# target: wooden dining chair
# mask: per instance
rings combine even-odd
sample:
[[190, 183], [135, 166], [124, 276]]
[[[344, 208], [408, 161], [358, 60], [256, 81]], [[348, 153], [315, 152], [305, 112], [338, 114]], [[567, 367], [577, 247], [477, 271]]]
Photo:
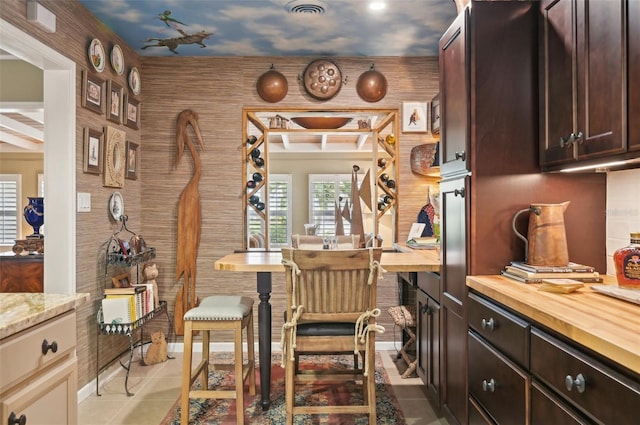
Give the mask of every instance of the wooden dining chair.
[[[370, 424], [376, 424], [375, 367], [375, 334], [384, 332], [384, 328], [375, 322], [381, 311], [376, 306], [377, 280], [382, 271], [380, 264], [382, 248], [323, 250], [311, 250], [283, 248], [282, 253], [286, 279], [287, 312], [282, 334], [283, 362], [285, 376], [286, 424], [291, 425], [295, 414], [367, 414]], [[312, 406], [295, 405], [296, 384], [317, 382], [327, 384], [327, 380], [339, 385], [347, 381], [362, 382], [363, 403], [352, 405]], [[344, 370], [312, 370], [298, 368], [298, 354], [332, 354], [336, 353], [354, 353], [362, 356], [362, 367]]]

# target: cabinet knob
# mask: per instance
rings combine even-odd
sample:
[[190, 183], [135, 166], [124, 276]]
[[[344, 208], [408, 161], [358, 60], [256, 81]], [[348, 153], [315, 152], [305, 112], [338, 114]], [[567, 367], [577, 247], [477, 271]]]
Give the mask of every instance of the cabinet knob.
[[487, 330], [492, 331], [495, 329], [495, 320], [492, 318], [487, 319], [483, 318], [481, 322], [481, 326], [483, 330]]
[[485, 380], [483, 380], [482, 387], [485, 392], [489, 391], [491, 392], [495, 392], [495, 381], [492, 377], [489, 381]]
[[424, 314], [430, 315], [433, 313], [433, 309], [431, 308], [427, 305], [423, 305], [421, 308], [421, 313]]
[[582, 132], [580, 130], [576, 136], [575, 134], [575, 139], [574, 143], [582, 144], [584, 141], [584, 136]]
[[15, 425], [13, 424], [22, 425], [26, 425], [26, 417], [23, 413], [20, 417], [16, 417], [15, 413], [11, 412], [8, 418], [8, 425]]
[[574, 385], [579, 393], [583, 393], [586, 388], [586, 381], [583, 375], [581, 373], [576, 376], [575, 380], [571, 375], [567, 375], [565, 379], [565, 385], [568, 391], [572, 391]]
[[50, 345], [46, 339], [44, 339], [42, 343], [42, 354], [45, 356], [50, 349], [53, 353], [56, 353], [58, 349], [57, 341], [53, 341]]
[[462, 187], [462, 188], [454, 190], [454, 196], [459, 196], [463, 198], [465, 197], [465, 192], [466, 192], [464, 187]]
[[466, 157], [466, 153], [463, 151], [459, 151], [461, 152], [455, 152], [455, 158], [456, 160], [460, 160], [465, 161]]

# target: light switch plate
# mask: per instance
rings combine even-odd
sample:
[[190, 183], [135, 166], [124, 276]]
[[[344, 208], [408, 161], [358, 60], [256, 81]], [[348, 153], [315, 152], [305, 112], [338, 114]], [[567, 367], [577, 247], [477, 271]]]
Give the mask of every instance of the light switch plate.
[[78, 192], [77, 195], [77, 212], [90, 212], [91, 210], [91, 195], [90, 193], [86, 193]]

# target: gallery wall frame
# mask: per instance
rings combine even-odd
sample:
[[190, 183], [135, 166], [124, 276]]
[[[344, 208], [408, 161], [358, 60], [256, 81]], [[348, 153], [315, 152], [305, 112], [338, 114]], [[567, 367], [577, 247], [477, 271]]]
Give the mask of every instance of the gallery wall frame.
[[131, 180], [137, 180], [138, 176], [138, 166], [139, 160], [138, 149], [139, 145], [135, 143], [131, 142], [127, 142], [126, 157], [126, 167], [125, 178]]
[[84, 128], [84, 138], [83, 161], [83, 170], [85, 173], [98, 175], [102, 173], [103, 167], [103, 153], [104, 135], [102, 131], [92, 129], [88, 128]]
[[122, 124], [123, 106], [123, 87], [111, 80], [107, 80], [107, 107], [106, 111], [107, 119], [114, 122], [118, 124]]
[[105, 137], [103, 180], [103, 186], [107, 187], [122, 188], [124, 185], [126, 165], [126, 135], [125, 131], [120, 130], [114, 127], [106, 126], [104, 131]]
[[407, 101], [402, 103], [402, 131], [406, 133], [412, 132], [415, 133], [423, 133], [427, 132], [428, 112], [428, 102]]
[[125, 125], [136, 130], [139, 129], [140, 109], [140, 102], [134, 98], [130, 96], [125, 94], [124, 101], [123, 121]]
[[82, 81], [81, 104], [83, 107], [101, 115], [104, 113], [104, 101], [105, 97], [104, 93], [105, 89], [105, 82], [100, 78], [91, 74], [87, 71], [82, 71]]

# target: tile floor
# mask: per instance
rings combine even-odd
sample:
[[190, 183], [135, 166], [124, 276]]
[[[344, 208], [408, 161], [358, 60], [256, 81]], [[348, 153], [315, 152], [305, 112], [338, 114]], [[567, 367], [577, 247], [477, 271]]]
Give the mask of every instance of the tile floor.
[[[181, 379], [182, 353], [176, 353], [175, 358], [163, 363], [150, 366], [139, 366], [139, 358], [134, 357], [133, 364], [129, 378], [129, 390], [136, 395], [130, 397], [126, 396], [124, 388], [125, 371], [121, 367], [111, 378], [100, 383], [102, 396], [98, 397], [94, 394], [81, 401], [78, 408], [78, 423], [85, 425], [158, 425], [179, 396]], [[430, 407], [421, 380], [417, 378], [402, 379], [395, 363], [395, 351], [381, 351], [384, 366], [388, 374], [408, 425], [448, 425], [446, 419], [438, 417]]]

